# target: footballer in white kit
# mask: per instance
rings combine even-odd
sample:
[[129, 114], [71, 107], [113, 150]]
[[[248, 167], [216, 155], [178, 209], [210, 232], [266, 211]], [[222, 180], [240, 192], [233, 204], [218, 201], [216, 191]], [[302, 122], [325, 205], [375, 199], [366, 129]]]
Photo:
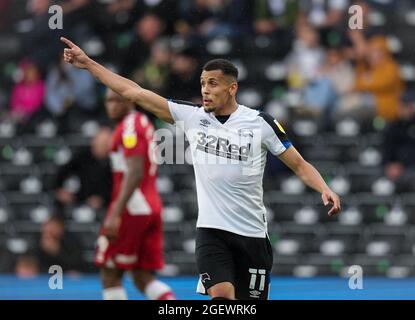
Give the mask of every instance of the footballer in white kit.
[[119, 76], [91, 59], [79, 47], [63, 37], [61, 40], [69, 47], [64, 50], [64, 59], [75, 66], [87, 70], [100, 81], [126, 99], [139, 105], [148, 112], [169, 123], [175, 123], [183, 128], [190, 143], [196, 179], [199, 214], [197, 224], [196, 249], [196, 261], [200, 276], [198, 291], [209, 294], [214, 300], [235, 299], [267, 299], [272, 265], [272, 248], [267, 236], [267, 224], [263, 199], [262, 180], [267, 150], [276, 156], [286, 165], [309, 187], [320, 193], [324, 205], [332, 204], [328, 212], [329, 217], [341, 211], [340, 198], [327, 185], [317, 170], [301, 156], [288, 139], [281, 125], [268, 115], [238, 104], [236, 98], [238, 87], [238, 69], [226, 59], [215, 59], [207, 62], [203, 67], [200, 80], [203, 105], [198, 106], [185, 102], [168, 100], [128, 79]]
[[169, 106], [171, 114], [176, 123], [184, 130], [190, 143], [195, 174], [199, 211], [197, 223], [198, 230], [196, 256], [200, 275], [199, 292], [203, 293], [212, 285], [225, 281], [232, 282], [236, 289], [236, 295], [241, 299], [264, 299], [268, 296], [269, 275], [272, 265], [272, 250], [267, 235], [266, 209], [263, 203], [263, 195], [262, 180], [268, 150], [277, 157], [291, 146], [282, 126], [268, 114], [241, 105], [228, 117], [218, 117], [205, 111], [203, 107], [186, 102], [171, 100]]

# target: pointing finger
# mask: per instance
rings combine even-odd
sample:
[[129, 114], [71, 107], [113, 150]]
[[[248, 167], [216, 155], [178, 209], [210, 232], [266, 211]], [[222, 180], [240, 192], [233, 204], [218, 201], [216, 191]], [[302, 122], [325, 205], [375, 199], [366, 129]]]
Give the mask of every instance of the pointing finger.
[[64, 37], [61, 37], [60, 40], [64, 43], [70, 48], [74, 48], [75, 46], [75, 44], [71, 42], [71, 41]]

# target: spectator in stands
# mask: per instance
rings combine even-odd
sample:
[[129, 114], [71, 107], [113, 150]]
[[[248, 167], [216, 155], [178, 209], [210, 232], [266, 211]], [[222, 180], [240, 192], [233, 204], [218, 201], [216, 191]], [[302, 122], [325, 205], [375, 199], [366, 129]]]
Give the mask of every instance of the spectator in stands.
[[157, 40], [152, 46], [149, 59], [139, 68], [134, 71], [132, 75], [132, 80], [138, 83], [141, 83], [151, 90], [161, 94], [165, 95], [168, 86], [170, 70], [171, 54], [169, 44], [166, 39]]
[[398, 109], [398, 119], [389, 124], [384, 131], [383, 142], [383, 159], [385, 175], [397, 184], [398, 191], [415, 191], [415, 103], [415, 92], [408, 90], [402, 95], [400, 105]]
[[52, 116], [60, 120], [60, 128], [65, 127], [72, 121], [77, 121], [72, 118], [80, 118], [85, 117], [93, 111], [94, 111], [97, 103], [97, 97], [95, 81], [88, 72], [74, 68], [68, 67], [60, 56], [58, 61], [48, 73], [46, 79], [46, 108]]
[[109, 13], [113, 15], [123, 14], [133, 9], [133, 7], [136, 2], [135, 0], [113, 0], [108, 3], [106, 7], [106, 11]]
[[[139, 12], [134, 8], [137, 1], [135, 0], [115, 0], [105, 3], [101, 3], [102, 6], [98, 6], [96, 10], [99, 15], [94, 17], [96, 18], [92, 22], [98, 30], [101, 30], [101, 33], [105, 31], [107, 38], [109, 34], [115, 35], [115, 37], [125, 30], [132, 28], [137, 19]], [[111, 47], [108, 46], [107, 50], [111, 50]]]
[[174, 32], [174, 24], [178, 17], [178, 7], [181, 1], [171, 0], [113, 0], [106, 3], [105, 10], [110, 17], [110, 22], [112, 25], [119, 26], [119, 30], [131, 28], [135, 22], [143, 16], [151, 13], [163, 18], [165, 24], [169, 35]]
[[302, 24], [311, 24], [318, 32], [321, 39], [321, 43], [325, 46], [338, 44], [344, 33], [345, 28], [349, 29], [347, 20], [348, 16], [349, 0], [299, 0], [300, 13], [297, 18], [297, 23]]
[[233, 37], [241, 35], [245, 35], [252, 30], [252, 2], [245, 0], [232, 0], [228, 1], [222, 0], [194, 0], [192, 1], [184, 1], [183, 8], [179, 25], [178, 31], [183, 34], [187, 34], [192, 33], [204, 37], [226, 36]]
[[30, 30], [26, 35], [25, 39], [22, 42], [25, 54], [30, 54], [31, 58], [38, 63], [42, 70], [46, 69], [52, 56], [56, 56], [59, 51], [59, 46], [53, 42], [54, 34], [49, 27], [48, 23], [49, 17], [48, 11], [51, 4], [51, 0], [30, 0], [27, 4], [27, 10], [29, 15], [28, 19], [32, 22], [32, 26]]
[[[277, 40], [278, 46], [278, 52], [280, 52], [284, 55], [290, 50], [293, 39], [293, 33], [292, 31], [294, 28], [299, 9], [298, 4], [298, 0], [281, 0], [277, 1], [271, 0], [258, 0], [253, 2], [253, 29], [256, 34], [269, 36]], [[279, 53], [275, 52], [276, 56]]]
[[174, 26], [179, 16], [178, 12], [178, 8], [181, 1], [173, 0], [137, 0], [132, 10], [136, 13], [136, 17], [142, 15], [149, 12], [153, 13], [162, 18], [165, 25], [166, 31], [170, 35], [174, 33]]
[[134, 29], [134, 38], [129, 46], [120, 54], [120, 58], [121, 73], [126, 74], [130, 74], [132, 68], [139, 67], [147, 60], [150, 54], [150, 49], [157, 39], [163, 35], [165, 28], [165, 24], [162, 18], [153, 13], [147, 13], [140, 18], [136, 23]]
[[[75, 155], [70, 162], [60, 168], [57, 174], [55, 194], [59, 209], [62, 209], [80, 204], [85, 203], [93, 209], [98, 210], [105, 208], [110, 200], [110, 196], [112, 181], [111, 171], [108, 158], [111, 140], [111, 130], [107, 128], [101, 128], [97, 133], [92, 140], [90, 149]], [[80, 184], [79, 190], [76, 192], [65, 187], [65, 180], [73, 176], [77, 177]]]
[[24, 59], [19, 66], [19, 79], [12, 90], [10, 104], [10, 115], [13, 120], [20, 123], [25, 122], [38, 111], [41, 109], [44, 101], [45, 89], [44, 81], [42, 80], [40, 71], [37, 65], [28, 59]]
[[39, 262], [36, 256], [32, 254], [25, 254], [18, 257], [16, 262], [15, 269], [15, 275], [20, 278], [31, 278], [37, 276], [39, 273]]
[[39, 262], [39, 269], [41, 273], [47, 273], [51, 265], [57, 265], [61, 266], [64, 272], [82, 272], [85, 266], [82, 258], [80, 245], [76, 239], [65, 233], [65, 224], [63, 219], [57, 216], [53, 216], [42, 224], [40, 238], [38, 243], [34, 251]]
[[350, 62], [346, 58], [344, 52], [342, 48], [338, 46], [334, 46], [327, 49], [326, 54], [326, 58], [324, 63], [321, 69], [320, 74], [325, 76], [330, 79], [333, 84], [337, 94], [340, 99], [346, 96], [352, 92], [354, 85], [355, 77], [353, 68]]
[[368, 45], [365, 59], [361, 59], [357, 62], [356, 69], [355, 91], [362, 93], [367, 93], [373, 96], [376, 110], [376, 115], [381, 117], [388, 121], [392, 121], [396, 119], [398, 115], [399, 98], [402, 93], [403, 85], [398, 65], [392, 56], [389, 49], [385, 38], [381, 36], [375, 36], [370, 39]]
[[[146, 44], [140, 41], [141, 35], [137, 35], [137, 28], [146, 29], [138, 32], [151, 34], [161, 28], [161, 34], [169, 36], [175, 34], [175, 24], [178, 17], [178, 8], [181, 1], [171, 0], [114, 0], [96, 6], [93, 24], [95, 30], [99, 31], [100, 37], [105, 43], [105, 50], [104, 54], [107, 61], [116, 62], [117, 65], [125, 75], [131, 75], [131, 68], [140, 68], [142, 64], [148, 57], [150, 44]], [[139, 20], [146, 27], [138, 27], [137, 24]], [[152, 21], [147, 17], [155, 17], [157, 21]], [[135, 51], [134, 55], [130, 55], [136, 48], [140, 51]], [[156, 38], [161, 37], [158, 33]], [[134, 49], [129, 50], [133, 45]]]
[[377, 35], [385, 35], [385, 28], [379, 26], [375, 26], [371, 24], [371, 20], [369, 15], [371, 10], [369, 5], [366, 1], [358, 0], [353, 3], [353, 5], [358, 5], [362, 10], [362, 29], [355, 29], [345, 28], [344, 32], [343, 32], [341, 41], [345, 47], [345, 54], [347, 58], [357, 61], [365, 58], [368, 48], [368, 39], [369, 39]]
[[[49, 65], [59, 53], [62, 47], [54, 40], [61, 34], [62, 30], [58, 29], [51, 29], [49, 26], [49, 20], [51, 16], [48, 11], [51, 5], [55, 4], [56, 1], [46, 0], [29, 0], [28, 2], [27, 9], [29, 14], [28, 19], [32, 24], [30, 30], [26, 33], [22, 42], [25, 54], [30, 56], [39, 66], [43, 73], [46, 71]], [[65, 32], [71, 34], [73, 29], [76, 29], [78, 24], [69, 23], [69, 19], [73, 17], [73, 14], [82, 9], [92, 0], [69, 0], [67, 1], [60, 1], [59, 5], [61, 6], [65, 20], [68, 24], [65, 24]]]
[[354, 83], [354, 71], [350, 63], [344, 57], [341, 47], [331, 47], [326, 52], [326, 58], [323, 65], [319, 71], [315, 79], [309, 82], [305, 88], [304, 95], [304, 105], [316, 111], [320, 117], [322, 130], [329, 130], [332, 124], [332, 118], [337, 106], [347, 102], [353, 89]]
[[11, 0], [0, 0], [0, 32], [6, 31], [6, 30], [10, 29], [10, 23], [9, 23], [11, 15], [10, 12], [11, 4]]
[[[278, 36], [283, 36], [283, 33], [294, 27], [298, 12], [299, 7], [298, 4], [298, 0], [281, 0], [277, 1], [271, 0], [256, 0], [253, 7], [254, 13], [254, 31], [258, 34], [267, 34], [271, 35], [277, 32]], [[278, 32], [280, 29], [282, 32]]]
[[286, 59], [286, 64], [289, 88], [293, 89], [301, 89], [310, 81], [315, 79], [324, 62], [325, 54], [324, 50], [320, 45], [319, 33], [311, 26], [303, 24], [297, 24], [296, 35], [297, 37], [294, 42], [292, 51], [288, 55]]
[[318, 29], [327, 28], [331, 29], [343, 26], [349, 4], [349, 0], [300, 0], [300, 8], [301, 10], [300, 19], [304, 20], [311, 24]]
[[191, 101], [196, 103], [200, 102], [200, 76], [198, 71], [199, 63], [196, 50], [192, 48], [186, 48], [173, 54], [171, 61], [171, 76], [169, 82], [168, 95], [170, 98], [177, 99], [180, 97], [184, 100]]

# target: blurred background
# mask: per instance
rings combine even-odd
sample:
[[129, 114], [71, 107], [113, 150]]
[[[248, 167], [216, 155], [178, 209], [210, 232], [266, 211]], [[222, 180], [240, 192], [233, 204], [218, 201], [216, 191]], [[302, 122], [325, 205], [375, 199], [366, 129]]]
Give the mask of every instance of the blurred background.
[[[236, 64], [240, 71], [238, 102], [267, 112], [282, 123], [294, 145], [322, 174], [332, 189], [342, 197], [343, 214], [329, 219], [318, 194], [308, 189], [276, 159], [269, 157], [264, 178], [264, 200], [268, 211], [269, 233], [274, 251], [273, 275], [298, 277], [345, 276], [350, 265], [361, 265], [366, 275], [394, 278], [415, 277], [415, 61], [414, 57], [415, 3], [410, 0], [351, 1], [347, 0], [111, 0], [0, 0], [0, 272], [26, 278], [46, 273], [51, 264], [60, 264], [65, 272], [77, 275], [97, 273], [93, 261], [96, 237], [110, 197], [111, 177], [106, 151], [111, 125], [105, 115], [104, 98], [105, 88], [87, 73], [62, 63], [59, 36], [65, 35], [79, 45], [94, 59], [115, 71], [168, 98], [200, 102], [199, 79], [202, 65], [211, 58], [227, 58]], [[158, 186], [164, 203], [165, 254], [166, 266], [160, 273], [165, 276], [197, 275], [194, 255], [197, 208], [193, 169], [190, 164], [159, 166]], [[49, 5], [60, 4], [63, 10], [63, 30], [49, 30]], [[349, 7], [356, 4], [362, 7], [363, 30], [349, 29]], [[153, 117], [155, 127], [174, 129]]]

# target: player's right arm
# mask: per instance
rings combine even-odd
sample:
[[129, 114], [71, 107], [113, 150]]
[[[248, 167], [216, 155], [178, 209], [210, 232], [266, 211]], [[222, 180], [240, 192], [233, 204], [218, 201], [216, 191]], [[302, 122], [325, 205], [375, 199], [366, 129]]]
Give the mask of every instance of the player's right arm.
[[119, 94], [126, 99], [138, 105], [147, 111], [153, 114], [159, 118], [169, 123], [173, 123], [174, 121], [169, 109], [168, 103], [166, 99], [149, 90], [142, 88], [138, 84], [107, 69], [86, 55], [85, 52], [69, 40], [61, 36], [61, 41], [69, 47], [64, 49], [64, 58], [65, 62], [69, 63], [78, 68], [87, 70], [96, 78], [106, 86]]
[[143, 156], [131, 156], [126, 158], [126, 162], [127, 172], [124, 174], [122, 182], [120, 191], [112, 206], [111, 212], [109, 216], [104, 223], [104, 234], [110, 239], [114, 239], [118, 236], [118, 232], [121, 222], [122, 215], [133, 193], [137, 188], [140, 184], [143, 177], [144, 160]]

